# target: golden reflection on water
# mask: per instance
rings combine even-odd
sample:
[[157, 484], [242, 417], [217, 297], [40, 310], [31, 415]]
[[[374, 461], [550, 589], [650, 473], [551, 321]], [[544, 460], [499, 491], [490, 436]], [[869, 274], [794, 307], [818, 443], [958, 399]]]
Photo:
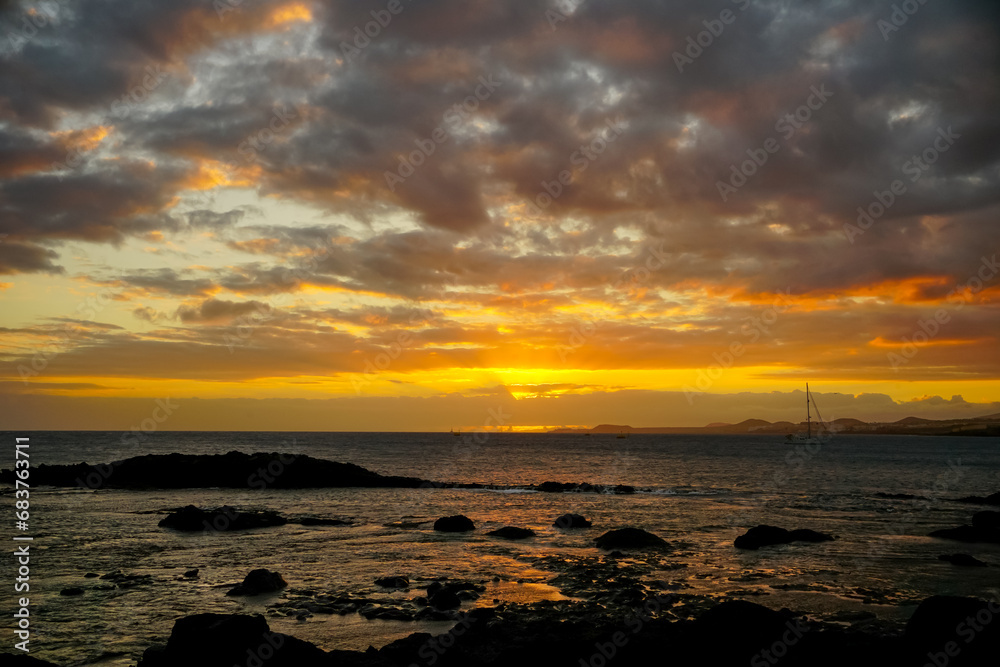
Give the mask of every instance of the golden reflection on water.
[[477, 602], [477, 606], [493, 606], [498, 600], [518, 604], [529, 604], [546, 600], [550, 601], [571, 600], [575, 599], [564, 595], [555, 587], [542, 583], [522, 583], [506, 581], [486, 583], [486, 590]]

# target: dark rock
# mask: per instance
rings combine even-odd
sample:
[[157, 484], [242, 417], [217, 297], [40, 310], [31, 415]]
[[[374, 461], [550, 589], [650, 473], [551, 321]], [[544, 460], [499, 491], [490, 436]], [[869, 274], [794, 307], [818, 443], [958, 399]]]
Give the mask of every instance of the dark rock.
[[309, 667], [333, 664], [326, 653], [312, 644], [287, 635], [272, 633], [263, 616], [208, 614], [201, 614], [176, 620], [166, 647], [146, 649], [137, 667], [224, 667], [250, 664], [249, 657], [270, 667]]
[[84, 578], [98, 578], [100, 575], [97, 573], [89, 572], [84, 575]]
[[724, 601], [706, 611], [695, 621], [699, 629], [713, 628], [720, 635], [729, 637], [738, 642], [764, 637], [784, 629], [785, 620], [781, 613], [751, 602], [740, 600]]
[[608, 531], [594, 540], [598, 548], [609, 550], [616, 549], [631, 549], [664, 548], [669, 546], [667, 542], [659, 537], [642, 529], [631, 527], [627, 527]]
[[[506, 605], [471, 610], [467, 615], [455, 610], [454, 599], [438, 602], [447, 609], [428, 607], [412, 613], [410, 607], [366, 606], [362, 615], [373, 617], [458, 622], [446, 636], [416, 633], [375, 650], [321, 652], [314, 646], [283, 635], [271, 635], [262, 617], [206, 615], [179, 620], [166, 647], [148, 649], [138, 667], [225, 667], [262, 664], [267, 667], [395, 667], [426, 663], [432, 654], [440, 667], [495, 667], [508, 664], [566, 666], [583, 664], [634, 665], [772, 665], [792, 667], [904, 667], [944, 663], [931, 656], [947, 656], [948, 667], [977, 667], [995, 664], [1000, 624], [987, 622], [995, 616], [984, 601], [959, 598], [932, 598], [921, 603], [902, 637], [881, 629], [843, 628], [808, 622], [786, 610], [775, 611], [742, 600], [726, 601], [698, 614], [695, 620], [678, 620], [661, 614], [663, 600], [641, 602], [630, 593], [620, 608], [609, 600], [600, 604], [546, 601], [528, 605]], [[969, 617], [981, 625], [971, 642], [959, 628], [970, 628]], [[269, 656], [258, 649], [268, 638], [281, 649]], [[453, 584], [437, 582], [433, 594], [442, 596]], [[633, 580], [624, 591], [641, 593], [642, 585]], [[949, 641], [960, 651], [945, 655]], [[687, 616], [692, 610], [682, 606], [677, 616]], [[667, 606], [679, 603], [670, 597]]]
[[535, 489], [541, 492], [552, 493], [572, 492], [585, 493], [602, 493], [625, 494], [631, 494], [635, 493], [635, 488], [628, 485], [618, 485], [614, 486], [598, 485], [587, 483], [565, 483], [550, 481], [546, 481], [541, 484], [536, 486]]
[[243, 582], [226, 593], [230, 596], [251, 596], [275, 592], [287, 587], [287, 583], [279, 573], [260, 568], [252, 571], [246, 576]]
[[981, 511], [975, 513], [972, 518], [972, 524], [974, 528], [983, 529], [1000, 529], [1000, 512], [994, 511]]
[[461, 600], [456, 591], [447, 588], [443, 588], [435, 592], [428, 597], [428, 606], [441, 610], [457, 609], [461, 604]]
[[[65, 487], [142, 488], [304, 488], [378, 487], [416, 488], [432, 484], [418, 478], [380, 475], [356, 465], [313, 458], [308, 456], [273, 453], [247, 454], [233, 451], [223, 455], [172, 454], [138, 456], [106, 465], [94, 466], [84, 463], [69, 465], [40, 465], [31, 469], [33, 484]], [[0, 483], [14, 484], [14, 470], [2, 470], [0, 474]]]
[[834, 540], [833, 536], [807, 529], [799, 529], [790, 531], [779, 527], [764, 525], [759, 525], [750, 529], [743, 535], [737, 538], [733, 543], [736, 548], [748, 550], [756, 550], [762, 547], [797, 542], [807, 542], [816, 543]]
[[[960, 648], [960, 654], [948, 663], [950, 667], [962, 665], [974, 666], [996, 664], [996, 656], [1000, 651], [1000, 623], [995, 622], [996, 614], [990, 610], [988, 602], [973, 598], [946, 596], [933, 596], [921, 602], [907, 624], [904, 637], [910, 646], [914, 657], [920, 660], [919, 664], [926, 662], [929, 653], [937, 654], [945, 651], [949, 641]], [[973, 630], [970, 619], [975, 622], [979, 630]], [[986, 619], [994, 619], [994, 622], [982, 622]]]
[[[463, 599], [469, 600], [478, 598], [479, 594], [485, 591], [485, 586], [469, 582], [445, 582], [437, 581], [430, 584], [427, 588], [427, 603], [430, 608], [442, 611], [447, 611], [456, 609], [460, 606]], [[421, 615], [421, 620], [443, 620], [438, 616], [429, 613]]]
[[454, 515], [456, 516], [443, 517], [436, 520], [433, 527], [435, 531], [446, 532], [466, 532], [475, 530], [475, 525], [473, 521], [464, 515]]
[[[704, 612], [693, 624], [690, 640], [691, 645], [697, 647], [698, 663], [709, 665], [750, 665], [752, 657], [781, 639], [783, 633], [788, 632], [791, 639], [799, 639], [786, 624], [787, 620], [781, 613], [747, 601], [735, 600], [724, 602]], [[798, 634], [805, 634], [800, 629]]]
[[449, 590], [455, 592], [466, 590], [481, 592], [486, 591], [484, 586], [469, 582], [453, 582], [445, 583], [438, 581], [431, 584], [427, 587], [428, 595], [432, 595], [438, 591], [443, 590]]
[[199, 577], [200, 570], [196, 568], [197, 569], [192, 569], [184, 572], [183, 576], [189, 578], [195, 578]]
[[978, 528], [968, 525], [964, 525], [954, 528], [950, 528], [933, 531], [928, 535], [935, 537], [970, 543], [987, 543], [1000, 544], [1000, 529], [992, 528]]
[[288, 523], [287, 519], [275, 512], [267, 511], [242, 511], [226, 506], [216, 509], [200, 509], [192, 504], [173, 511], [158, 523], [158, 526], [186, 532], [215, 531], [219, 532], [252, 529], [284, 525]]
[[379, 656], [390, 661], [394, 664], [404, 665], [410, 662], [410, 656], [416, 656], [421, 649], [427, 650], [431, 645], [432, 636], [428, 633], [424, 632], [413, 633], [406, 637], [394, 641], [386, 645], [377, 652]]
[[376, 585], [386, 588], [395, 589], [408, 588], [410, 584], [408, 577], [404, 576], [389, 576], [385, 577], [382, 577], [375, 580]]
[[568, 513], [562, 515], [555, 520], [553, 526], [564, 529], [577, 528], [586, 528], [592, 526], [592, 522], [578, 514]]
[[541, 492], [550, 493], [558, 493], [568, 491], [576, 488], [578, 485], [571, 483], [562, 483], [551, 481], [547, 481], [537, 485], [536, 489]]
[[985, 497], [979, 496], [970, 496], [958, 499], [957, 502], [982, 505], [993, 505], [1000, 506], [1000, 492], [998, 492]]
[[486, 535], [515, 540], [526, 539], [535, 536], [535, 532], [530, 529], [510, 526], [506, 526], [499, 529], [487, 532]]
[[80, 587], [68, 587], [70, 588], [65, 588], [60, 591], [60, 595], [65, 596], [76, 596], [84, 594], [84, 589]]
[[951, 563], [954, 565], [968, 567], [987, 567], [986, 563], [977, 559], [969, 554], [949, 554], [938, 556], [938, 559], [944, 561]]

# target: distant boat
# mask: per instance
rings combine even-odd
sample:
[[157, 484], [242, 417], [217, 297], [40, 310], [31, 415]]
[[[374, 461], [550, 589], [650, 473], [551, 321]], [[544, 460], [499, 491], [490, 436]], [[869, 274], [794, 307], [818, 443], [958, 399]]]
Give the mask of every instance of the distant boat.
[[628, 438], [630, 434], [628, 430], [623, 430], [617, 434], [616, 438], [620, 439], [624, 439]]
[[450, 432], [452, 436], [459, 437], [461, 436], [461, 432], [460, 428], [457, 432], [453, 427]]
[[816, 406], [815, 401], [811, 396], [808, 384], [806, 383], [807, 424], [807, 430], [806, 434], [798, 433], [788, 434], [787, 437], [790, 441], [812, 444], [821, 444], [822, 440], [818, 437], [819, 429], [816, 430], [817, 436], [813, 436], [813, 431], [811, 423], [811, 407], [815, 407], [820, 423], [822, 423], [822, 419], [819, 412], [818, 406]]

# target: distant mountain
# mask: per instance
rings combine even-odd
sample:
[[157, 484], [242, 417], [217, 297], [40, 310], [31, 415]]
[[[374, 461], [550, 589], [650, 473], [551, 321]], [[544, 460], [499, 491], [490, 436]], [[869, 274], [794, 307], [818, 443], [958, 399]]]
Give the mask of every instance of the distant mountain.
[[[851, 418], [840, 418], [827, 423], [812, 422], [813, 433], [828, 431], [840, 434], [875, 434], [1000, 436], [1000, 413], [993, 415], [969, 419], [933, 420], [910, 416], [892, 423], [870, 423]], [[806, 422], [795, 423], [784, 421], [774, 422], [758, 419], [747, 419], [738, 423], [713, 422], [703, 427], [634, 427], [627, 425], [603, 424], [590, 428], [564, 428], [554, 429], [549, 433], [578, 434], [615, 434], [626, 431], [632, 434], [738, 434], [783, 435], [807, 431]]]
[[931, 423], [933, 420], [915, 417], [907, 417], [894, 422], [894, 424], [902, 425]]
[[867, 424], [861, 420], [850, 418], [839, 418], [831, 422], [840, 426], [847, 427], [866, 426]]

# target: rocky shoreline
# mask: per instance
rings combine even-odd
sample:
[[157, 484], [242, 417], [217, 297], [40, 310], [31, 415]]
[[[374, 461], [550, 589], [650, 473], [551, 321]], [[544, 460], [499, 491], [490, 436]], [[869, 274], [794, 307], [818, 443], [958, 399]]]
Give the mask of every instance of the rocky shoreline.
[[[553, 574], [546, 582], [567, 598], [522, 604], [487, 599], [488, 581], [458, 581], [444, 577], [411, 579], [406, 573], [386, 573], [353, 590], [309, 590], [267, 569], [251, 570], [241, 582], [224, 585], [229, 596], [267, 596], [266, 615], [197, 614], [177, 619], [169, 637], [145, 649], [136, 667], [310, 667], [315, 666], [402, 667], [424, 666], [491, 667], [517, 662], [558, 667], [604, 667], [608, 665], [776, 665], [967, 666], [994, 665], [1000, 650], [1000, 600], [935, 596], [920, 601], [905, 627], [883, 623], [867, 612], [846, 612], [839, 618], [817, 618], [807, 610], [771, 609], [746, 600], [753, 593], [736, 585], [721, 596], [698, 595], [682, 582], [651, 581], [651, 574], [685, 567], [675, 556], [686, 547], [682, 538], [667, 540], [635, 526], [607, 526], [593, 533], [594, 552], [584, 555], [523, 553], [515, 556]], [[435, 484], [408, 477], [384, 477], [354, 465], [274, 454], [231, 454], [216, 456], [149, 456], [114, 464], [104, 481], [117, 488], [167, 483], [182, 465], [192, 465], [185, 483], [201, 483], [208, 472], [225, 466], [229, 475], [212, 486], [243, 488], [240, 480], [279, 461], [285, 468], [275, 478], [275, 488], [306, 488], [321, 481], [327, 486], [373, 485], [412, 488]], [[272, 632], [267, 619], [294, 619], [303, 623], [316, 616], [356, 614], [367, 620], [454, 622], [451, 631], [434, 636], [421, 632], [367, 651], [326, 650], [291, 635]], [[139, 513], [164, 515], [157, 525], [164, 530], [186, 532], [262, 531], [292, 524], [330, 526], [351, 526], [350, 518], [283, 515], [268, 509], [190, 506]], [[784, 544], [807, 550], [837, 537], [809, 529], [758, 525], [736, 539], [732, 548], [747, 552]], [[970, 512], [971, 525], [937, 531], [930, 535], [961, 541], [995, 543], [1000, 513], [989, 510]], [[73, 486], [83, 475], [102, 473], [102, 466], [42, 466], [44, 482]], [[147, 585], [151, 576], [117, 572], [85, 575], [106, 587], [126, 588]], [[484, 530], [460, 513], [434, 520], [433, 531], [458, 535]], [[535, 531], [512, 524], [482, 533], [498, 541], [531, 540]], [[556, 518], [552, 526], [568, 532], [593, 527], [584, 515], [565, 514]], [[958, 567], [987, 566], [966, 553], [941, 556]], [[5, 664], [42, 667], [53, 664], [25, 656], [12, 656]], [[580, 484], [548, 484], [545, 492], [582, 491]], [[994, 505], [999, 495], [959, 501], [979, 505]], [[60, 592], [67, 596], [84, 594], [84, 587], [72, 586]], [[628, 493], [621, 489], [589, 489], [584, 492]], [[198, 579], [197, 568], [184, 573], [183, 580]]]
[[[904, 628], [879, 621], [870, 613], [844, 613], [837, 619], [821, 620], [802, 610], [776, 610], [742, 599], [747, 593], [736, 589], [722, 599], [695, 594], [682, 584], [649, 580], [649, 573], [685, 567], [673, 561], [677, 546], [638, 528], [612, 529], [593, 539], [599, 551], [591, 555], [521, 556], [541, 569], [558, 573], [547, 582], [568, 598], [520, 604], [485, 599], [486, 582], [450, 580], [444, 577], [413, 580], [402, 574], [376, 577], [367, 592], [321, 591], [290, 587], [277, 571], [254, 570], [225, 595], [274, 595], [266, 616], [307, 622], [312, 616], [357, 614], [368, 620], [453, 621], [453, 628], [439, 635], [417, 632], [379, 648], [362, 651], [326, 650], [291, 635], [274, 632], [263, 615], [197, 614], [177, 619], [169, 636], [144, 651], [136, 667], [431, 667], [497, 667], [515, 662], [550, 667], [604, 667], [608, 665], [815, 666], [983, 667], [995, 665], [1000, 643], [1000, 599], [936, 596], [921, 600]], [[743, 535], [756, 541], [764, 537], [777, 544], [810, 534], [761, 525]], [[6, 664], [28, 667], [64, 667], [18, 655]], [[118, 571], [100, 578], [130, 586], [148, 583]], [[438, 529], [469, 528], [472, 521], [461, 515], [449, 517]], [[182, 508], [179, 512], [186, 516], [198, 508]], [[184, 574], [197, 578], [196, 570]]]
[[[178, 619], [165, 643], [146, 649], [136, 667], [253, 667], [403, 667], [438, 665], [442, 667], [495, 667], [514, 663], [566, 667], [617, 665], [731, 665], [809, 667], [844, 665], [864, 667], [947, 665], [954, 667], [985, 667], [995, 664], [1000, 645], [1000, 601], [938, 596], [922, 601], [902, 632], [885, 633], [818, 622], [785, 609], [777, 611], [743, 600], [729, 600], [713, 605], [690, 620], [682, 597], [668, 595], [644, 598], [621, 606], [573, 602], [476, 608], [457, 615], [455, 627], [443, 634], [416, 633], [378, 649], [363, 651], [326, 651], [290, 635], [272, 632], [264, 616], [200, 614]], [[5, 664], [16, 666], [59, 667], [54, 664], [19, 655]]]
[[[383, 487], [416, 488], [434, 484], [415, 477], [384, 476], [353, 464], [319, 459], [303, 455], [291, 455], [276, 453], [260, 453], [248, 454], [232, 451], [221, 455], [181, 454], [145, 455], [105, 464], [40, 465], [31, 469], [32, 484], [63, 487], [142, 489], [222, 488], [237, 489], [290, 489], [356, 487]], [[14, 484], [14, 470], [2, 470], [0, 474], [0, 483]]]

